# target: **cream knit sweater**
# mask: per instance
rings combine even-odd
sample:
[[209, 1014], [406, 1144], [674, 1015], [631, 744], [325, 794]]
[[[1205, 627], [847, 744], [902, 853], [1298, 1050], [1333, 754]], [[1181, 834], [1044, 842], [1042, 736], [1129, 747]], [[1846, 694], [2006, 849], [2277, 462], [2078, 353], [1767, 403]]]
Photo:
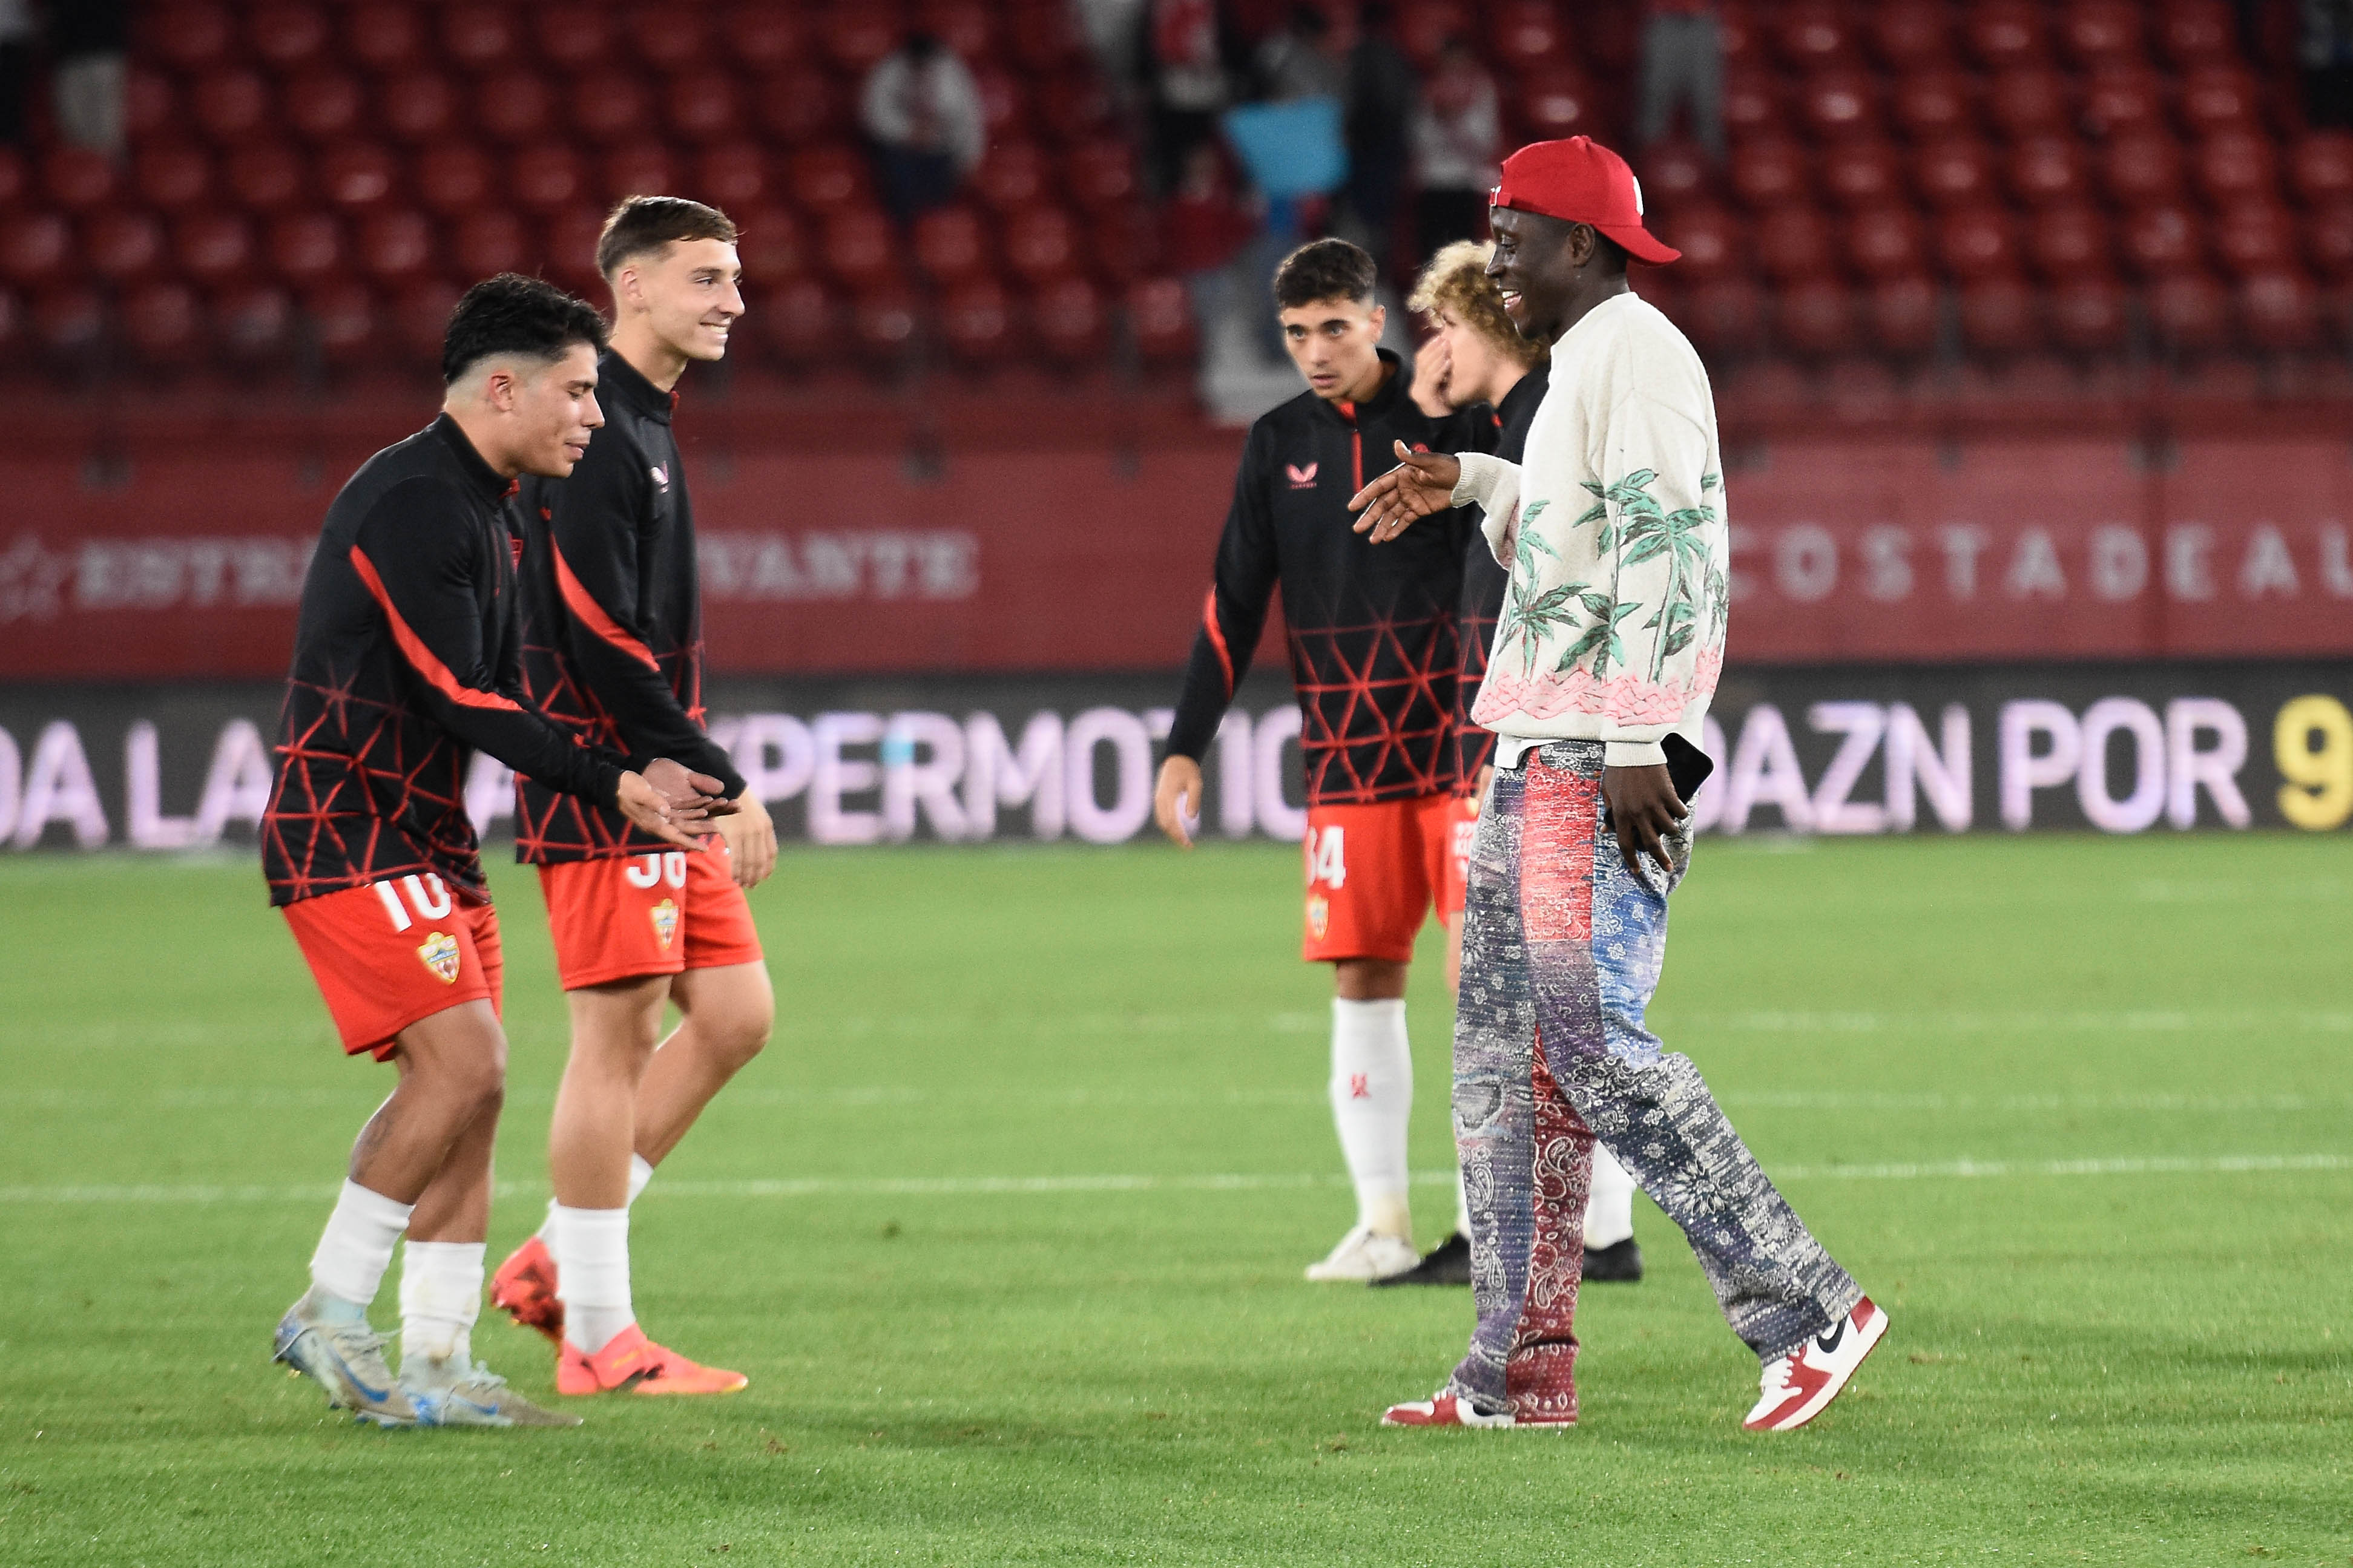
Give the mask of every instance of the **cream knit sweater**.
[[1482, 507], [1486, 539], [1511, 578], [1472, 721], [1504, 738], [1498, 760], [1509, 766], [1527, 743], [1565, 738], [1603, 741], [1610, 767], [1662, 763], [1662, 738], [1672, 729], [1694, 743], [1722, 667], [1727, 611], [1729, 542], [1715, 418], [1707, 374], [1688, 341], [1658, 310], [1630, 292], [1596, 306], [1553, 348], [1550, 386], [1531, 424], [1522, 465], [1465, 452], [1453, 502]]

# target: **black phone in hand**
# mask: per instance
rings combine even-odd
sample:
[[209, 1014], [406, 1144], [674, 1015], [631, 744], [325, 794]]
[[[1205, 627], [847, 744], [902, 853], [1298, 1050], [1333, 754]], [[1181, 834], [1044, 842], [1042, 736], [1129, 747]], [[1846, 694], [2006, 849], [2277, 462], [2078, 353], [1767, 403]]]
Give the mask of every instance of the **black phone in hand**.
[[1672, 784], [1678, 797], [1687, 805], [1714, 770], [1714, 761], [1679, 733], [1668, 732], [1661, 742]]

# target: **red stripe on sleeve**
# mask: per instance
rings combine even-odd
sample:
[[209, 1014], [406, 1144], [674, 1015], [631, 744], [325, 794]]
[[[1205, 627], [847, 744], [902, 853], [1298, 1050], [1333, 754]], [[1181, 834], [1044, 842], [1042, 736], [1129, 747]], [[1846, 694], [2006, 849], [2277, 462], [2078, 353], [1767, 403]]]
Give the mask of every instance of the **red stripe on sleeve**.
[[348, 556], [360, 579], [385, 615], [396, 644], [414, 668], [448, 699], [465, 707], [522, 712], [519, 705], [497, 693], [477, 689], [462, 684], [413, 629], [394, 605], [374, 564], [361, 548], [354, 543]]
[[568, 609], [600, 638], [622, 653], [639, 661], [659, 673], [660, 665], [648, 648], [617, 624], [577, 579], [551, 536], [549, 541], [560, 591]]
[[1204, 626], [1220, 663], [1224, 679], [1225, 694], [1229, 700], [1233, 695], [1235, 684], [1232, 659], [1219, 623], [1216, 608], [1216, 590], [1213, 584], [1208, 593], [1204, 609]]

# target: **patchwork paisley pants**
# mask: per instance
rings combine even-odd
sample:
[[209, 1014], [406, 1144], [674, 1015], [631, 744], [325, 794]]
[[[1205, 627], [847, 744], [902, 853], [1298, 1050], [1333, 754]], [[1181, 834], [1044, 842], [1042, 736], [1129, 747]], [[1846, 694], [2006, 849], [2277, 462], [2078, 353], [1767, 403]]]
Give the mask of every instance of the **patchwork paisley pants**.
[[1812, 1237], [1740, 1140], [1687, 1057], [1665, 1050], [1643, 1021], [1663, 963], [1668, 893], [1689, 866], [1689, 837], [1669, 838], [1670, 867], [1647, 862], [1656, 892], [1627, 872], [1603, 813], [1600, 743], [1559, 741], [1530, 753], [1518, 770], [1499, 770], [1472, 850], [1453, 1060], [1452, 1114], [1470, 1213], [1476, 1329], [1449, 1388], [1490, 1411], [1509, 1406], [1522, 1422], [1575, 1419], [1573, 1318], [1582, 1264], [1581, 1227], [1597, 1137], [1686, 1235], [1733, 1330], [1763, 1360], [1784, 1353], [1845, 1316], [1861, 1289]]

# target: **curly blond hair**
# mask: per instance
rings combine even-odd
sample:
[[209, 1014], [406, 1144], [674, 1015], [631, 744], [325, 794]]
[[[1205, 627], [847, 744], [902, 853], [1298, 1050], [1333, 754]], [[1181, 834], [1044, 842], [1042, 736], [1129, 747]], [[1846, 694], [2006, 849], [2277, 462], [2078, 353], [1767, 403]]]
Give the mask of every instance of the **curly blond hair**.
[[1484, 270], [1493, 250], [1492, 243], [1469, 241], [1451, 242], [1438, 251], [1425, 266], [1408, 301], [1409, 310], [1432, 316], [1441, 308], [1474, 330], [1504, 355], [1530, 368], [1548, 358], [1549, 344], [1522, 337], [1504, 311], [1500, 292]]

